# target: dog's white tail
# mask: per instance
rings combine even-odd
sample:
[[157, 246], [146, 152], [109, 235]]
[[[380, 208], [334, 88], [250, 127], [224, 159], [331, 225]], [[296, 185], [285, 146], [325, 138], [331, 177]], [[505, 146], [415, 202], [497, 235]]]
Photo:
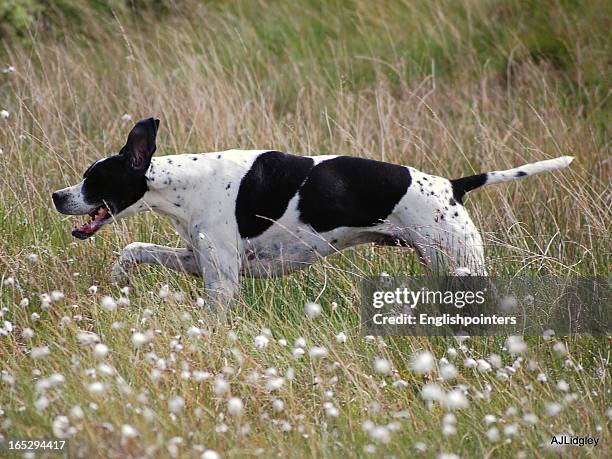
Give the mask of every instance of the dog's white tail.
[[512, 169], [501, 171], [495, 171], [451, 180], [455, 200], [462, 202], [463, 197], [466, 193], [482, 186], [502, 182], [510, 181], [541, 173], [565, 168], [571, 163], [574, 157], [570, 156], [563, 156], [554, 159], [546, 160], [528, 164]]

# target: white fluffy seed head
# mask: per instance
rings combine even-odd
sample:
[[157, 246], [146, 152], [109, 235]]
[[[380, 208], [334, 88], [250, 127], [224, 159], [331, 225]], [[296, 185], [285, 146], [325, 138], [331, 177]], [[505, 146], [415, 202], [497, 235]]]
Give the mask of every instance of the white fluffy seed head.
[[50, 354], [50, 350], [48, 346], [39, 346], [41, 347], [36, 347], [32, 348], [31, 355], [32, 358], [36, 360], [43, 359], [49, 356]]
[[137, 348], [141, 347], [146, 344], [148, 340], [147, 336], [143, 333], [139, 332], [135, 332], [134, 334], [133, 332], [132, 338], [131, 338], [133, 346]]
[[390, 373], [391, 371], [391, 364], [387, 359], [376, 357], [374, 361], [373, 365], [376, 372], [382, 374], [386, 375]]
[[336, 341], [341, 344], [346, 343], [347, 339], [347, 335], [343, 332], [339, 332], [336, 336]]
[[127, 424], [123, 424], [121, 428], [121, 434], [122, 438], [127, 439], [134, 438], [138, 436], [138, 431], [132, 426]]
[[455, 410], [467, 408], [470, 405], [466, 397], [461, 390], [455, 389], [450, 391], [445, 394], [443, 399], [442, 404], [447, 410]]
[[309, 354], [311, 358], [316, 359], [327, 357], [328, 353], [328, 350], [324, 347], [316, 346], [312, 346], [309, 351]]
[[117, 304], [115, 300], [110, 296], [103, 296], [100, 302], [100, 306], [105, 310], [109, 312], [115, 311], [117, 307]]
[[201, 456], [200, 459], [220, 459], [221, 457], [216, 451], [209, 449], [208, 449], [204, 451]]
[[87, 388], [89, 393], [92, 395], [97, 396], [102, 395], [105, 391], [106, 387], [103, 383], [98, 381], [93, 381], [95, 382], [90, 383]]
[[104, 344], [103, 343], [99, 343], [94, 346], [94, 348], [93, 353], [96, 358], [101, 359], [105, 358], [107, 355], [109, 351], [108, 347]]
[[444, 397], [444, 392], [442, 388], [438, 384], [434, 383], [428, 383], [423, 386], [421, 390], [421, 396], [424, 400], [431, 401], [441, 401]]
[[269, 339], [266, 335], [262, 334], [255, 337], [254, 340], [255, 347], [258, 349], [263, 349], [267, 347], [269, 343]]
[[243, 403], [241, 399], [237, 397], [233, 397], [228, 400], [227, 405], [227, 410], [230, 415], [235, 416], [239, 416], [242, 414], [243, 408]]
[[184, 399], [180, 396], [175, 396], [168, 401], [168, 407], [171, 412], [176, 414], [182, 411], [185, 405], [185, 403]]
[[429, 351], [425, 351], [412, 355], [411, 360], [410, 366], [414, 372], [422, 374], [431, 372], [434, 368], [435, 364], [435, 357]]
[[313, 319], [321, 315], [322, 309], [321, 305], [317, 303], [311, 302], [307, 302], [304, 308], [304, 311], [307, 317], [311, 319]]
[[527, 345], [524, 341], [522, 337], [517, 335], [510, 335], [506, 340], [505, 346], [508, 351], [511, 355], [516, 355], [524, 353], [527, 351]]
[[441, 379], [448, 380], [453, 379], [457, 376], [458, 372], [456, 368], [453, 364], [447, 364], [440, 367], [440, 371], [439, 371]]

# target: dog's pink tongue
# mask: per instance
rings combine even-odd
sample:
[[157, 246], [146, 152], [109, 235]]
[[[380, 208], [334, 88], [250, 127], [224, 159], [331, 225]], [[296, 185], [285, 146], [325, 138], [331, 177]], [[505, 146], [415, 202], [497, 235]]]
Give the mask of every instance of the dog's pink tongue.
[[94, 221], [99, 221], [104, 219], [108, 216], [109, 212], [107, 208], [105, 207], [101, 208], [100, 208], [95, 216]]

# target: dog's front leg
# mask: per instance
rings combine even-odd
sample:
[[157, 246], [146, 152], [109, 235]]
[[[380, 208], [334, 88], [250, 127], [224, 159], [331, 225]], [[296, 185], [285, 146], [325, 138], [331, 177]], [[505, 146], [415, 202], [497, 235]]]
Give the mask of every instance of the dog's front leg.
[[209, 233], [205, 235], [200, 233], [198, 240], [194, 245], [204, 280], [204, 284], [212, 306], [220, 306], [224, 309], [228, 308], [233, 297], [239, 293], [239, 281], [240, 259], [237, 244], [231, 242], [232, 238], [227, 233], [216, 235]]
[[196, 258], [192, 250], [183, 248], [173, 248], [154, 244], [138, 242], [134, 242], [125, 247], [122, 251], [119, 259], [114, 265], [112, 271], [112, 281], [117, 283], [125, 280], [129, 269], [139, 263], [158, 264], [171, 269], [198, 276], [201, 274]]

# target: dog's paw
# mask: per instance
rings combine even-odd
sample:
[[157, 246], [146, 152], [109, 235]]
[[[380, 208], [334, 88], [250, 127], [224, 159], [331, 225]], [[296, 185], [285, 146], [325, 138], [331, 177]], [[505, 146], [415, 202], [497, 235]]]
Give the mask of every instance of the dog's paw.
[[126, 267], [119, 260], [112, 266], [111, 277], [111, 282], [115, 284], [122, 284], [126, 283], [128, 279], [128, 275]]

